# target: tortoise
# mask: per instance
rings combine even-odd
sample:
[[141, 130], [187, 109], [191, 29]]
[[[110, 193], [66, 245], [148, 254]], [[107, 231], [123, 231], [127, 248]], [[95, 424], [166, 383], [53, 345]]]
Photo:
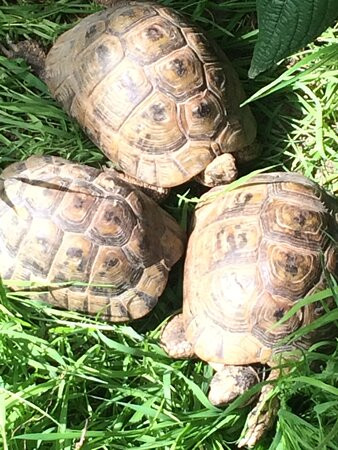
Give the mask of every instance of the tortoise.
[[75, 26], [61, 35], [46, 55], [36, 42], [24, 41], [11, 47], [11, 51], [1, 48], [8, 57], [24, 57], [46, 83], [52, 95], [79, 124], [91, 139], [105, 154], [114, 163], [114, 167], [132, 178], [154, 186], [165, 188], [179, 185], [197, 176], [204, 185], [213, 186], [230, 182], [237, 177], [237, 163], [248, 161], [257, 156], [256, 123], [248, 105], [240, 108], [245, 96], [238, 77], [225, 55], [207, 39], [204, 33], [179, 13], [169, 8], [150, 1], [112, 1], [103, 0], [99, 2], [112, 7], [85, 17]]
[[102, 171], [88, 166], [76, 164], [59, 157], [43, 156], [32, 156], [25, 161], [12, 164], [2, 172], [0, 180], [0, 276], [5, 280], [11, 280], [10, 286], [17, 290], [28, 288], [21, 281], [29, 282], [32, 297], [66, 309], [76, 310], [96, 315], [113, 322], [127, 321], [144, 316], [155, 306], [166, 285], [169, 271], [183, 253], [185, 245], [184, 233], [174, 219], [157, 204], [138, 189], [122, 180], [111, 170]]
[[[328, 329], [306, 334], [292, 342], [280, 342], [295, 331], [310, 324], [324, 312], [322, 302], [311, 303], [301, 307], [296, 313], [282, 323], [277, 324], [289, 310], [303, 298], [327, 286], [327, 272], [337, 277], [338, 201], [313, 182], [299, 174], [278, 172], [256, 175], [231, 191], [225, 191], [223, 186], [215, 187], [201, 197], [195, 212], [193, 230], [189, 239], [184, 269], [184, 287], [183, 312], [173, 317], [164, 328], [161, 337], [162, 346], [170, 356], [176, 358], [189, 358], [195, 356], [209, 363], [217, 371], [210, 384], [209, 401], [215, 405], [227, 404], [259, 381], [257, 371], [253, 366], [262, 364], [274, 367], [281, 356], [286, 363], [293, 353], [309, 347], [310, 343], [327, 335]], [[278, 405], [272, 402], [274, 407], [272, 411], [263, 406], [272, 387], [269, 381], [263, 388], [257, 405], [248, 418], [248, 431], [238, 446], [253, 446], [273, 421], [273, 411]], [[267, 380], [272, 380], [280, 375], [279, 369], [272, 369]], [[332, 306], [329, 298], [325, 304]]]

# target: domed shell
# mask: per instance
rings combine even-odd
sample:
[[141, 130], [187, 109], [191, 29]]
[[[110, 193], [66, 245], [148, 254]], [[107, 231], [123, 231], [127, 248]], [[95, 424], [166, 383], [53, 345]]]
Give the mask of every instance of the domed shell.
[[184, 234], [174, 219], [143, 193], [121, 180], [110, 170], [102, 172], [90, 167], [69, 162], [61, 158], [44, 156], [46, 157], [32, 157], [25, 161], [13, 164], [3, 171], [0, 180], [0, 276], [5, 280], [20, 281], [14, 288], [27, 290], [31, 284], [31, 295], [59, 307], [87, 312], [112, 321], [126, 321], [144, 316], [155, 306], [166, 285], [168, 274], [172, 266], [182, 255], [184, 248]]
[[[277, 346], [280, 340], [299, 328], [312, 322], [324, 310], [318, 302], [307, 305], [282, 324], [275, 325], [300, 299], [326, 286], [324, 269], [337, 276], [337, 251], [338, 229], [334, 214], [338, 212], [337, 200], [327, 194], [314, 183], [300, 175], [288, 173], [270, 173], [252, 178], [245, 184], [226, 193], [222, 187], [214, 188], [202, 197], [195, 214], [195, 226], [189, 240], [185, 265], [183, 314], [187, 340], [192, 343], [195, 354], [205, 361], [235, 365], [269, 362], [275, 351], [288, 350], [288, 346]], [[311, 339], [307, 336], [294, 343], [294, 347], [307, 347]]]
[[52, 94], [79, 123], [96, 145], [125, 173], [146, 183], [163, 187], [179, 185], [200, 173], [217, 155], [228, 152], [234, 153], [250, 145], [255, 140], [256, 124], [248, 106], [238, 108], [245, 97], [237, 76], [226, 57], [211, 45], [201, 31], [169, 8], [150, 2], [118, 2], [111, 8], [89, 16], [79, 22], [76, 26], [59, 37], [47, 56], [45, 71], [46, 82]]

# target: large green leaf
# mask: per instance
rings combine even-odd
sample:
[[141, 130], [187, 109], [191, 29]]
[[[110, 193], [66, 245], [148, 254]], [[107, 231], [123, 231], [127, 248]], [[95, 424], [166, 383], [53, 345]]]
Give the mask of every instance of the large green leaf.
[[258, 40], [256, 44], [249, 72], [249, 77], [253, 78], [283, 58], [291, 54], [307, 44], [322, 33], [338, 16], [338, 0], [257, 0], [257, 8], [259, 31]]

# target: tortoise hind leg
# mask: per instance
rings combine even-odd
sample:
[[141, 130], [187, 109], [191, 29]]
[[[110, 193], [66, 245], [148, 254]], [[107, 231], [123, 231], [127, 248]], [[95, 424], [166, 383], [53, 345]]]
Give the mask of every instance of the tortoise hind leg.
[[236, 366], [208, 363], [217, 371], [210, 384], [209, 401], [216, 406], [222, 406], [228, 404], [260, 381], [257, 372], [250, 366]]
[[46, 53], [40, 45], [36, 41], [30, 40], [26, 40], [15, 44], [9, 41], [8, 44], [8, 48], [7, 48], [0, 44], [0, 52], [4, 54], [7, 58], [11, 59], [22, 58], [29, 64], [34, 72], [43, 80], [45, 79], [45, 65]]
[[185, 331], [182, 314], [178, 314], [171, 319], [163, 329], [160, 341], [162, 346], [169, 356], [173, 358], [192, 358], [194, 354], [192, 346], [186, 339], [185, 335]]

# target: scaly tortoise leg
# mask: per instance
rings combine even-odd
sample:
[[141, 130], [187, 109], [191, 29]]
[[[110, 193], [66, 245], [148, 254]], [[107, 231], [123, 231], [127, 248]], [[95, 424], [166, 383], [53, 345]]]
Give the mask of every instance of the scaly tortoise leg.
[[177, 314], [167, 323], [163, 330], [161, 335], [160, 342], [162, 346], [169, 356], [176, 359], [183, 358], [190, 358], [194, 357], [194, 353], [192, 349], [192, 345], [186, 340], [185, 333], [183, 318], [183, 314]]
[[[237, 444], [239, 448], [244, 447], [254, 447], [267, 430], [273, 425], [279, 408], [279, 401], [277, 397], [272, 397], [271, 394], [274, 387], [270, 382], [262, 388], [258, 401], [254, 409], [249, 413], [246, 424], [244, 436], [240, 440], [238, 444]], [[276, 379], [280, 376], [280, 370], [275, 369], [271, 371], [266, 381], [272, 381]]]
[[40, 79], [45, 80], [45, 65], [46, 53], [40, 45], [36, 41], [32, 40], [25, 40], [16, 44], [11, 42], [12, 41], [7, 41], [8, 48], [0, 44], [0, 52], [4, 54], [7, 58], [12, 59], [21, 58], [25, 60], [31, 67], [34, 72]]

